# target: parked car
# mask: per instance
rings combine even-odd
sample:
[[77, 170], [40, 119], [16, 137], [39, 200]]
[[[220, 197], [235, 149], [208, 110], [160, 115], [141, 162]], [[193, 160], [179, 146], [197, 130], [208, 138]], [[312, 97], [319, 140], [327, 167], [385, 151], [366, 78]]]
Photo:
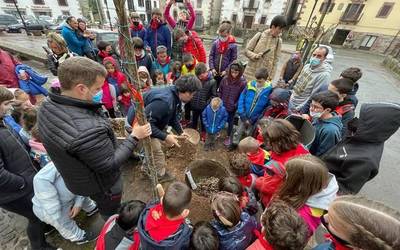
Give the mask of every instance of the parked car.
[[88, 30], [96, 35], [96, 37], [94, 41], [94, 44], [96, 44], [100, 41], [104, 41], [112, 43], [112, 44], [118, 41], [119, 36], [117, 32], [115, 31], [106, 30], [96, 29], [88, 29]]
[[6, 14], [0, 14], [0, 32], [8, 30], [7, 29], [7, 28], [9, 25], [18, 24], [18, 20], [15, 16]]
[[46, 21], [52, 24], [54, 24], [54, 20], [55, 22], [54, 18], [50, 17], [52, 16], [41, 15], [39, 17], [38, 15], [38, 20], [42, 21]]
[[22, 33], [34, 31], [41, 31], [43, 32], [53, 25], [53, 24], [43, 20], [26, 20], [25, 22], [27, 30], [25, 30], [25, 28], [23, 24], [22, 23], [10, 25], [7, 28], [7, 32], [10, 33]]

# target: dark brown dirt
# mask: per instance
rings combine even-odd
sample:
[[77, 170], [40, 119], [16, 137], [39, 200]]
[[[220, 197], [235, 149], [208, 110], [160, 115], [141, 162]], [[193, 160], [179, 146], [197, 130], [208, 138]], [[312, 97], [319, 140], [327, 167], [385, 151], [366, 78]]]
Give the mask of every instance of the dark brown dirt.
[[115, 119], [110, 119], [112, 128], [114, 132], [116, 137], [124, 137], [125, 139], [125, 130], [124, 125], [125, 127], [125, 123], [124, 119], [117, 118]]

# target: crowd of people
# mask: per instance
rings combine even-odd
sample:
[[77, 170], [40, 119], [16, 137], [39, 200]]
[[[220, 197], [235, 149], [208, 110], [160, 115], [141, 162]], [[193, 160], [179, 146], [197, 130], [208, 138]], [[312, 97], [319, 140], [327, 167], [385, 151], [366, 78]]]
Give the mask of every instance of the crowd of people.
[[[190, 0], [183, 0], [187, 9], [180, 12], [176, 21], [169, 13], [173, 0], [167, 2], [165, 10], [153, 9], [151, 22], [146, 28], [137, 12], [130, 15], [130, 30], [137, 67], [137, 90], [143, 94], [142, 103], [147, 120], [147, 124], [139, 125], [136, 118], [137, 100], [133, 98], [129, 83], [134, 80], [127, 76], [111, 43], [100, 41], [94, 46], [94, 35], [87, 31], [85, 20], [69, 17], [60, 34], [48, 34], [48, 68], [58, 78], [46, 89], [47, 79], [2, 50], [0, 56], [4, 74], [0, 80], [0, 207], [29, 219], [27, 234], [33, 250], [57, 249], [46, 242], [45, 233], [55, 228], [63, 238], [79, 245], [97, 240], [95, 249], [251, 249], [304, 249], [321, 224], [328, 232], [326, 241], [313, 249], [400, 249], [400, 213], [382, 204], [356, 195], [365, 183], [377, 174], [384, 143], [400, 127], [400, 106], [391, 103], [362, 104], [359, 119], [355, 115], [361, 69], [354, 67], [344, 70], [338, 79], [330, 81], [332, 65], [326, 61], [328, 50], [322, 46], [313, 51], [310, 59], [303, 64], [301, 51], [295, 51], [281, 69], [278, 83], [273, 83], [282, 44], [281, 33], [287, 24], [283, 15], [273, 18], [269, 29], [258, 33], [244, 46], [244, 52], [249, 61], [245, 66], [238, 58], [238, 47], [229, 21], [222, 22], [208, 55], [197, 33], [192, 30], [196, 18]], [[229, 176], [219, 180], [217, 193], [210, 195], [210, 213], [214, 220], [191, 224], [189, 219], [192, 190], [185, 184], [178, 181], [168, 172], [163, 145], [180, 147], [178, 137], [188, 137], [183, 128], [192, 128], [199, 131], [206, 152], [224, 146], [229, 153]], [[120, 168], [136, 150], [141, 150], [141, 139], [150, 137], [159, 183], [170, 183], [166, 189], [159, 188], [160, 200], [147, 203], [138, 200], [122, 201], [123, 185]], [[105, 222], [100, 234], [80, 228], [74, 219], [82, 211], [89, 217], [99, 213]], [[108, 118], [125, 117], [126, 138], [118, 144]], [[291, 116], [312, 127], [313, 140], [306, 142]]]

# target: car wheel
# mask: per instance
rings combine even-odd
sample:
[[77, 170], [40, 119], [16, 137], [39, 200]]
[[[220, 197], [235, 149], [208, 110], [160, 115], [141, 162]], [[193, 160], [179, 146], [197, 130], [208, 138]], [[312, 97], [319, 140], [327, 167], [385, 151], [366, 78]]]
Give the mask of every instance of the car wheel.
[[18, 33], [26, 34], [26, 30], [24, 28], [20, 28], [19, 30], [18, 28]]

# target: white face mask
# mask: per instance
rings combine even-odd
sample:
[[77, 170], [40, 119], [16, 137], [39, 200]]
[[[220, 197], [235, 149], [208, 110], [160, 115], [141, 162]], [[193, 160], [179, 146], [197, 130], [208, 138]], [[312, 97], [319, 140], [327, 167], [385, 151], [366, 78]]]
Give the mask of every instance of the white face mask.
[[310, 111], [310, 115], [312, 118], [319, 119], [322, 115], [324, 112], [316, 112]]

